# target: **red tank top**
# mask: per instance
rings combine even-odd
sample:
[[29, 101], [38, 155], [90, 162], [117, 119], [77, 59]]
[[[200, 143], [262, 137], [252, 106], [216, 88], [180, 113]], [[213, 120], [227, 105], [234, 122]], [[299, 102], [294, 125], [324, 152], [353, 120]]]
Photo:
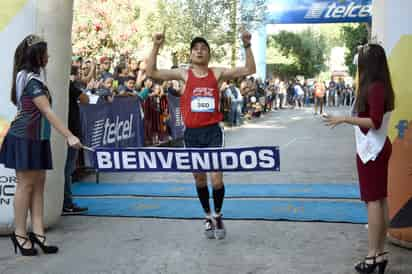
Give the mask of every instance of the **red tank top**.
[[220, 94], [217, 81], [212, 70], [208, 68], [208, 73], [207, 77], [201, 78], [197, 78], [190, 68], [188, 71], [188, 77], [185, 89], [181, 99], [181, 111], [184, 123], [187, 128], [195, 128], [204, 127], [209, 125], [216, 124], [223, 120], [223, 115], [220, 111]]

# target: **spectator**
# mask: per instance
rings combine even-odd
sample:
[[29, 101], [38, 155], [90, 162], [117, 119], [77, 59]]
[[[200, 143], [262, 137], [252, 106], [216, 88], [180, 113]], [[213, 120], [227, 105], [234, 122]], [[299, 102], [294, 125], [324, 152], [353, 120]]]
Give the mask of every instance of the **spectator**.
[[114, 79], [117, 83], [115, 86], [119, 87], [124, 85], [125, 81], [128, 76], [128, 70], [125, 63], [120, 63], [115, 69], [114, 76], [113, 74]]
[[130, 58], [129, 60], [128, 67], [128, 72], [129, 76], [131, 76], [135, 78], [135, 80], [137, 80], [139, 68], [140, 63], [135, 59], [134, 58]]
[[226, 96], [231, 99], [230, 100], [230, 104], [229, 121], [230, 126], [239, 126], [240, 124], [240, 119], [241, 109], [243, 102], [243, 97], [241, 94], [239, 89], [235, 86], [234, 82], [231, 82], [226, 90]]
[[[83, 213], [89, 209], [85, 207], [80, 207], [73, 202], [71, 189], [72, 181], [72, 176], [76, 168], [76, 164], [79, 154], [79, 150], [72, 147], [68, 146], [67, 150], [65, 166], [64, 173], [65, 178], [64, 191], [64, 199], [62, 213], [63, 215]], [[70, 78], [69, 89], [69, 102], [68, 125], [69, 130], [76, 136], [81, 136], [80, 119], [80, 115], [78, 102], [80, 97], [82, 93], [82, 89], [84, 86], [80, 79], [78, 71], [78, 67], [72, 66]]]
[[108, 57], [101, 57], [100, 60], [100, 74], [98, 79], [101, 80], [99, 79], [105, 78], [105, 75], [111, 74], [110, 69], [111, 71], [111, 65], [112, 63], [110, 58]]

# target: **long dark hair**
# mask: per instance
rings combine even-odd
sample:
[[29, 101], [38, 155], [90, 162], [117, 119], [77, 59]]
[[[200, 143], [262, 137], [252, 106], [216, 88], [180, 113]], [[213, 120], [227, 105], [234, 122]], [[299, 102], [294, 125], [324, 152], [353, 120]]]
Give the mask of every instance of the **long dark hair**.
[[29, 46], [29, 41], [33, 41], [33, 35], [28, 35], [17, 47], [14, 56], [14, 62], [12, 83], [11, 96], [11, 102], [15, 105], [17, 105], [17, 100], [16, 81], [17, 75], [19, 71], [24, 70], [38, 74], [40, 73], [40, 68], [45, 66], [44, 59], [45, 54], [47, 54], [47, 42], [39, 42], [33, 45]]
[[391, 81], [391, 78], [386, 56], [384, 49], [379, 44], [366, 44], [359, 49], [358, 64], [359, 82], [357, 96], [357, 100], [355, 108], [358, 112], [365, 112], [368, 99], [368, 94], [371, 84], [377, 82], [381, 82], [384, 86], [385, 97], [384, 98], [385, 102], [384, 109], [385, 112], [392, 111], [395, 106], [395, 97]]

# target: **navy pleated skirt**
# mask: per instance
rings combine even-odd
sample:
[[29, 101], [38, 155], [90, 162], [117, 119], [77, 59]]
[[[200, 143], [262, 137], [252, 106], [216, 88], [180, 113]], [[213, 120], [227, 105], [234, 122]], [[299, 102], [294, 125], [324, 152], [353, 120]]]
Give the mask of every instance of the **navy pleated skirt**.
[[0, 152], [0, 163], [4, 164], [6, 168], [18, 170], [45, 170], [52, 169], [52, 163], [51, 146], [49, 140], [34, 140], [23, 138], [17, 137], [13, 135], [7, 134], [3, 141]]

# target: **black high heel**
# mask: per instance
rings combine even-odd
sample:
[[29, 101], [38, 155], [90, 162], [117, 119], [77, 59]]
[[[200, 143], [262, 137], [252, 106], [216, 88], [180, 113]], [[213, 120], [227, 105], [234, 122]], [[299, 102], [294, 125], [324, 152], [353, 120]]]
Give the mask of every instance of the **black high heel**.
[[[378, 264], [376, 261], [376, 256], [372, 257], [365, 257], [365, 259], [357, 264], [355, 265], [355, 269], [358, 273], [363, 274], [368, 274], [373, 273], [378, 266]], [[367, 261], [371, 261], [373, 262], [372, 264], [368, 263], [367, 262]]]
[[54, 254], [58, 252], [58, 248], [57, 246], [45, 245], [46, 239], [47, 238], [43, 235], [41, 235], [31, 232], [29, 233], [29, 237], [31, 241], [39, 246], [45, 254]]
[[[386, 267], [388, 263], [388, 259], [384, 258], [382, 261], [378, 261], [377, 263], [378, 269], [378, 274], [384, 274], [385, 272]], [[388, 252], [384, 252], [382, 253], [381, 253], [377, 255], [376, 254], [376, 258], [381, 257], [387, 254], [388, 254]]]
[[[24, 246], [30, 239], [26, 237], [18, 235], [13, 232], [14, 233], [10, 235], [10, 237], [14, 246], [15, 254], [17, 254], [17, 249], [19, 250], [21, 255], [24, 256], [36, 256], [38, 253], [36, 249], [34, 247], [33, 242], [31, 248], [24, 248]], [[18, 238], [22, 239], [24, 240], [22, 244], [21, 245], [17, 239]]]

